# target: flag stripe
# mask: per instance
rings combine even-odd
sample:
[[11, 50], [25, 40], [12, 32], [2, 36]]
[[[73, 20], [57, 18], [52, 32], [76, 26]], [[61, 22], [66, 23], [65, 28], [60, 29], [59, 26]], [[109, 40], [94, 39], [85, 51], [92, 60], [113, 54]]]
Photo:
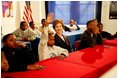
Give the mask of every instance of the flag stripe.
[[28, 22], [29, 22], [28, 17], [28, 15], [24, 12], [25, 17], [27, 21]]
[[28, 11], [25, 5], [25, 10], [24, 13], [25, 11], [28, 15]]
[[32, 11], [30, 5], [28, 9], [27, 6], [24, 6], [23, 16], [23, 20], [29, 25], [29, 22], [33, 21], [32, 15]]

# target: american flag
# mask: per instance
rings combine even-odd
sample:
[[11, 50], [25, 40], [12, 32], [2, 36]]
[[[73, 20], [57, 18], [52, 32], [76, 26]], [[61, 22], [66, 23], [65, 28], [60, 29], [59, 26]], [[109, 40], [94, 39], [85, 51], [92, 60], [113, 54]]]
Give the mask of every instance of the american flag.
[[25, 4], [23, 14], [23, 19], [27, 24], [29, 27], [29, 23], [32, 21], [33, 21], [32, 15], [32, 11], [30, 5], [31, 7], [30, 1], [25, 1], [26, 6]]

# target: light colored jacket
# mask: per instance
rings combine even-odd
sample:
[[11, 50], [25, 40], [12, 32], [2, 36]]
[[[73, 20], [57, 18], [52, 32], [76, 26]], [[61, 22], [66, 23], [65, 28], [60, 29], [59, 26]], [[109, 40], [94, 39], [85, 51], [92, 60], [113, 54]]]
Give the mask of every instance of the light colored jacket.
[[42, 32], [41, 37], [41, 38], [38, 48], [39, 59], [40, 61], [46, 59], [53, 57], [58, 56], [62, 54], [66, 55], [67, 57], [69, 55], [67, 50], [62, 48], [58, 46], [53, 45], [52, 47], [47, 45], [48, 39], [48, 27], [45, 27]]
[[29, 41], [30, 40], [35, 40], [37, 35], [30, 29], [29, 28], [24, 31], [19, 28], [18, 29], [13, 32], [13, 33], [16, 37], [17, 40], [21, 40], [23, 36], [24, 37], [27, 37]]

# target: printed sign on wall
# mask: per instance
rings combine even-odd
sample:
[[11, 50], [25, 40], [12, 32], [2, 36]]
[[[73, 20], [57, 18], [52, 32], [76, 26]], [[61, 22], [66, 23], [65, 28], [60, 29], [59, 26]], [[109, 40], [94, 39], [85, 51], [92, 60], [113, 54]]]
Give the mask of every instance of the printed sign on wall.
[[6, 18], [13, 17], [13, 2], [11, 1], [2, 1], [2, 12], [3, 18]]

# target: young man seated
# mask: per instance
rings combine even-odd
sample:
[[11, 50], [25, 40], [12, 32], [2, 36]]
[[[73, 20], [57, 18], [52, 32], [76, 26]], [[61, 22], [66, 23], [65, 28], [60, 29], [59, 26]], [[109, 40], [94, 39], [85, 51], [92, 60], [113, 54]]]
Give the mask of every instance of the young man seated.
[[3, 37], [2, 41], [4, 46], [3, 47], [1, 50], [1, 69], [2, 71], [6, 71], [10, 72], [17, 71], [32, 70], [41, 69], [44, 67], [37, 64], [35, 64], [36, 60], [33, 53], [24, 43], [16, 41], [16, 36], [11, 33], [12, 34], [8, 34]]
[[37, 35], [30, 29], [28, 27], [27, 23], [25, 21], [21, 21], [20, 25], [21, 26], [12, 33], [16, 36], [16, 38], [17, 40], [22, 41], [31, 41], [35, 40]]
[[88, 21], [87, 24], [86, 28], [87, 26], [87, 30], [85, 30], [81, 37], [81, 40], [79, 49], [81, 49], [89, 47], [93, 47], [97, 44], [103, 44], [103, 42], [101, 34], [100, 34], [98, 29], [95, 25], [94, 27], [94, 22], [92, 21]]
[[99, 29], [100, 34], [102, 35], [103, 39], [113, 39], [117, 37], [117, 33], [113, 35], [110, 33], [106, 31], [103, 31], [103, 24], [102, 23], [98, 23], [97, 26]]

